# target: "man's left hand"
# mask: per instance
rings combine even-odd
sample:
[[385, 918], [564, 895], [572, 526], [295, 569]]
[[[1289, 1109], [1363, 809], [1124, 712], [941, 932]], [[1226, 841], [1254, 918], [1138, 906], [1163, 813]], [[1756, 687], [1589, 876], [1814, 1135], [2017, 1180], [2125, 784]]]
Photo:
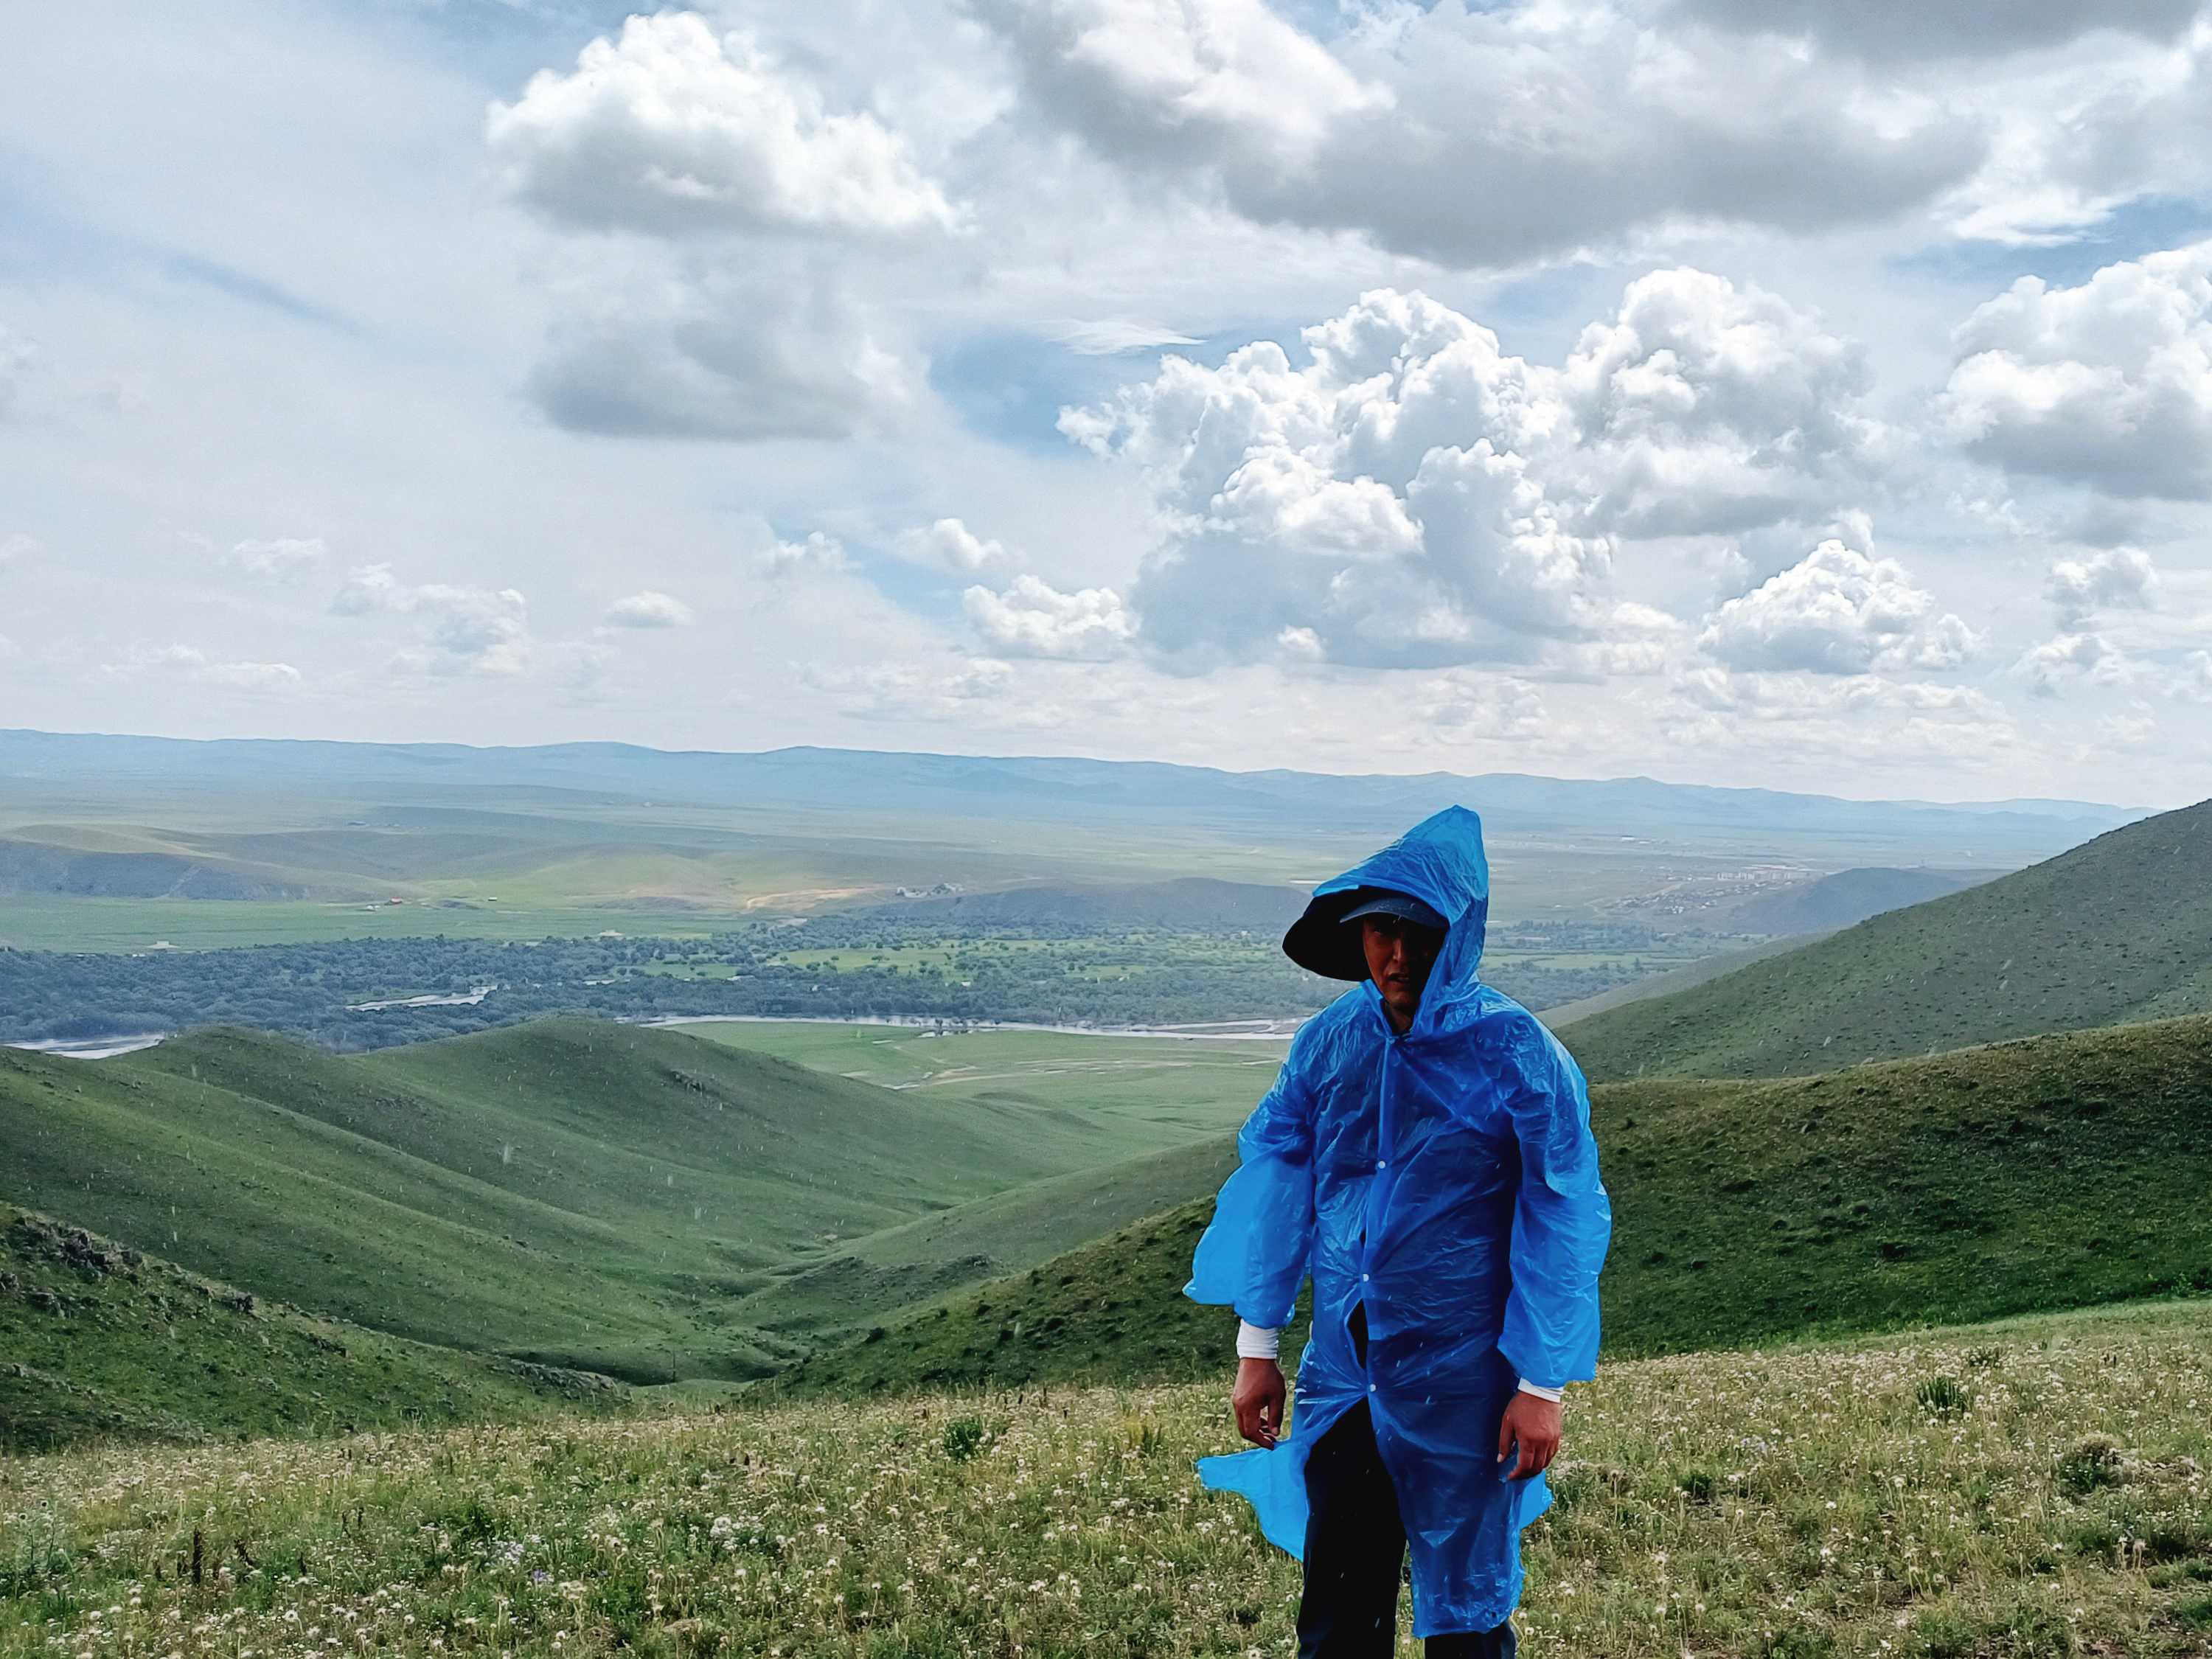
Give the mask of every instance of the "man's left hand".
[[1559, 1404], [1525, 1392], [1516, 1392], [1504, 1413], [1499, 1432], [1497, 1462], [1503, 1463], [1511, 1455], [1516, 1458], [1508, 1478], [1523, 1480], [1544, 1470], [1554, 1459], [1561, 1444], [1563, 1412]]

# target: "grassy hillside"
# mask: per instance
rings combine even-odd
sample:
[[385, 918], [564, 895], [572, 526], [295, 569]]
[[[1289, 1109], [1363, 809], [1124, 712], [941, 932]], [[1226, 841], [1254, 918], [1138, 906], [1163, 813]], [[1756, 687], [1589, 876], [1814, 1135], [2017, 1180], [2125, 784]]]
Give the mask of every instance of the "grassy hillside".
[[[1212, 1211], [1210, 1197], [1143, 1220], [1104, 1238], [891, 1328], [879, 1329], [848, 1348], [801, 1361], [776, 1380], [776, 1391], [801, 1396], [978, 1387], [1013, 1388], [1041, 1382], [1125, 1382], [1188, 1379], [1232, 1369], [1236, 1316], [1226, 1310], [1200, 1307], [1181, 1297], [1194, 1247]], [[1304, 1314], [1285, 1343], [1303, 1340]]]
[[1850, 926], [1875, 915], [1951, 894], [1987, 878], [1929, 870], [1871, 867], [1844, 870], [1796, 886], [1757, 895], [1737, 907], [1729, 920], [1737, 929], [1782, 935], [1827, 932]]
[[994, 1279], [1063, 1255], [1071, 1238], [1089, 1238], [1152, 1218], [1216, 1190], [1236, 1164], [1233, 1139], [1218, 1136], [1194, 1145], [1110, 1166], [1032, 1183], [865, 1237], [822, 1260], [780, 1272], [765, 1289], [748, 1294], [732, 1306], [731, 1319], [764, 1331], [799, 1330], [816, 1337], [841, 1339]]
[[1650, 1352], [1764, 1340], [1776, 1334], [1878, 1329], [1927, 1322], [1956, 1322], [2212, 1286], [2212, 1019], [2198, 1018], [2021, 1041], [1924, 1060], [1875, 1065], [1796, 1081], [1621, 1085], [1597, 1091], [1595, 1113], [1620, 1225], [1608, 1272], [1608, 1341], [1614, 1352]]
[[527, 1417], [619, 1400], [624, 1391], [600, 1378], [543, 1367], [495, 1364], [311, 1317], [51, 1218], [0, 1204], [0, 1455], [32, 1453], [99, 1440], [202, 1441], [219, 1437], [433, 1426], [471, 1419]]
[[[817, 1071], [900, 1091], [918, 1090], [940, 1100], [1000, 1100], [1050, 1106], [1130, 1122], [1152, 1135], [1177, 1125], [1199, 1137], [1237, 1127], [1270, 1085], [1287, 1051], [1288, 1036], [1245, 1040], [1202, 1039], [1022, 1030], [953, 1030], [795, 1021], [685, 1024], [679, 1028], [703, 1039], [794, 1061]], [[1148, 1149], [1161, 1142], [1132, 1139], [1128, 1151]]]
[[[1825, 934], [1787, 936], [1758, 945], [1721, 952], [1680, 967], [1654, 973], [1602, 992], [1556, 1006], [1532, 1010], [1549, 1029], [1558, 1031], [1576, 1022], [1632, 1003], [1668, 995], [1736, 971], [1756, 962], [1802, 948]], [[1486, 981], [1496, 983], [1488, 973], [1486, 952]]]
[[[1617, 1224], [1605, 1279], [1607, 1352], [1615, 1357], [1946, 1322], [1953, 1322], [2212, 1287], [2212, 1019], [2202, 1018], [2032, 1040], [1796, 1081], [1616, 1085], [1595, 1091], [1593, 1113]], [[1194, 1309], [1179, 1295], [1210, 1199], [1139, 1224], [858, 1345], [788, 1370], [782, 1385], [811, 1393], [1187, 1376], [1220, 1367], [1235, 1327], [1224, 1310]]]
[[[1049, 1181], [1191, 1142], [1191, 1127], [1018, 1097], [967, 1098], [881, 1089], [667, 1030], [553, 1020], [374, 1056], [341, 1057], [258, 1034], [219, 1030], [96, 1065], [0, 1050], [0, 1192], [259, 1293], [424, 1341], [499, 1352], [641, 1381], [762, 1375], [811, 1345], [811, 1321], [840, 1319], [838, 1297], [780, 1297], [774, 1333], [744, 1322], [742, 1298], [781, 1288], [857, 1240]], [[1051, 1253], [1042, 1212], [1020, 1207], [965, 1226], [955, 1250], [990, 1259], [971, 1279]], [[1059, 1201], [1060, 1243], [1092, 1235], [1128, 1212]], [[891, 1255], [908, 1271], [922, 1261], [911, 1235]]]
[[1868, 1060], [1895, 1059], [2051, 1030], [2075, 1030], [2212, 1011], [2212, 801], [2119, 829], [2050, 861], [1946, 897], [1878, 916], [1817, 943], [1668, 996], [1635, 1003], [1561, 1028], [1561, 1036], [1595, 1080], [1646, 1075], [1735, 1078], [1805, 1074]]
[[[15, 1461], [0, 1511], [0, 1655], [174, 1655], [179, 1659], [356, 1650], [397, 1654], [921, 1656], [1026, 1654], [1050, 1659], [1213, 1659], [1291, 1646], [1299, 1566], [1260, 1540], [1242, 1499], [1200, 1489], [1191, 1461], [1237, 1445], [1218, 1376], [1185, 1387], [779, 1404], [634, 1421]], [[1561, 1659], [1650, 1659], [1684, 1654], [1783, 1659], [2010, 1659], [2071, 1655], [2203, 1656], [2212, 1631], [2212, 1431], [2200, 1406], [2212, 1381], [2212, 1335], [2202, 1304], [2011, 1322], [1875, 1342], [1612, 1365], [1571, 1404], [1553, 1509], [1523, 1535], [1528, 1583], [1517, 1620], [1523, 1648]]]

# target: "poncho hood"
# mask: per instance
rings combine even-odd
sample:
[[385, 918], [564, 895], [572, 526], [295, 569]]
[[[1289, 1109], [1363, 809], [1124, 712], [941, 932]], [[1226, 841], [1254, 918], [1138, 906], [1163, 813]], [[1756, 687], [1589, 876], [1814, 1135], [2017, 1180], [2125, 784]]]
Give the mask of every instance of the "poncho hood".
[[1357, 930], [1346, 927], [1342, 918], [1374, 889], [1409, 893], [1448, 919], [1450, 929], [1423, 999], [1423, 1016], [1473, 993], [1484, 945], [1490, 880], [1480, 817], [1469, 808], [1453, 806], [1434, 814], [1367, 860], [1317, 887], [1304, 914], [1283, 939], [1283, 950], [1297, 963], [1326, 977], [1362, 981], [1369, 976]]

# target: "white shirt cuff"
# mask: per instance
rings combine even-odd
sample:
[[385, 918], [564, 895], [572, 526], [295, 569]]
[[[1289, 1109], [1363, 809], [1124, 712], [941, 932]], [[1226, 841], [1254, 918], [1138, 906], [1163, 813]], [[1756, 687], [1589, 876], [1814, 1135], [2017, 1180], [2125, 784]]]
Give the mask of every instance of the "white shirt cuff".
[[1522, 1380], [1518, 1382], [1518, 1391], [1559, 1404], [1564, 1399], [1564, 1387], [1547, 1387]]
[[1237, 1352], [1239, 1358], [1278, 1358], [1279, 1347], [1279, 1329], [1255, 1327], [1240, 1319], [1237, 1341]]

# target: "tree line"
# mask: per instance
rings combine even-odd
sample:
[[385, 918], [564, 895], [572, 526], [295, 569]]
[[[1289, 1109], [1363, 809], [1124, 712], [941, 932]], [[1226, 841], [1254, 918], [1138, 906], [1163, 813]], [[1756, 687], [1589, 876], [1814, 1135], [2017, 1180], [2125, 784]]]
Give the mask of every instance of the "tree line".
[[[1170, 933], [1030, 926], [996, 934], [966, 927], [957, 933], [894, 917], [830, 917], [794, 924], [755, 924], [703, 939], [548, 939], [529, 943], [418, 937], [108, 955], [0, 949], [0, 1042], [76, 1041], [227, 1023], [276, 1031], [344, 1051], [427, 1041], [554, 1013], [584, 1013], [624, 1019], [724, 1015], [1127, 1026], [1304, 1017], [1344, 988], [1307, 974], [1282, 957], [1273, 939], [1245, 933]], [[1500, 987], [1537, 1009], [1574, 1000], [1638, 976], [1642, 963], [1575, 969], [1507, 962], [1491, 975]], [[1504, 935], [1514, 947], [1590, 951], [1656, 946], [1648, 929], [1565, 924]], [[477, 1002], [400, 1006], [411, 998], [465, 996], [494, 987]], [[899, 963], [894, 952], [927, 946], [933, 961]], [[842, 964], [789, 958], [841, 952]]]

